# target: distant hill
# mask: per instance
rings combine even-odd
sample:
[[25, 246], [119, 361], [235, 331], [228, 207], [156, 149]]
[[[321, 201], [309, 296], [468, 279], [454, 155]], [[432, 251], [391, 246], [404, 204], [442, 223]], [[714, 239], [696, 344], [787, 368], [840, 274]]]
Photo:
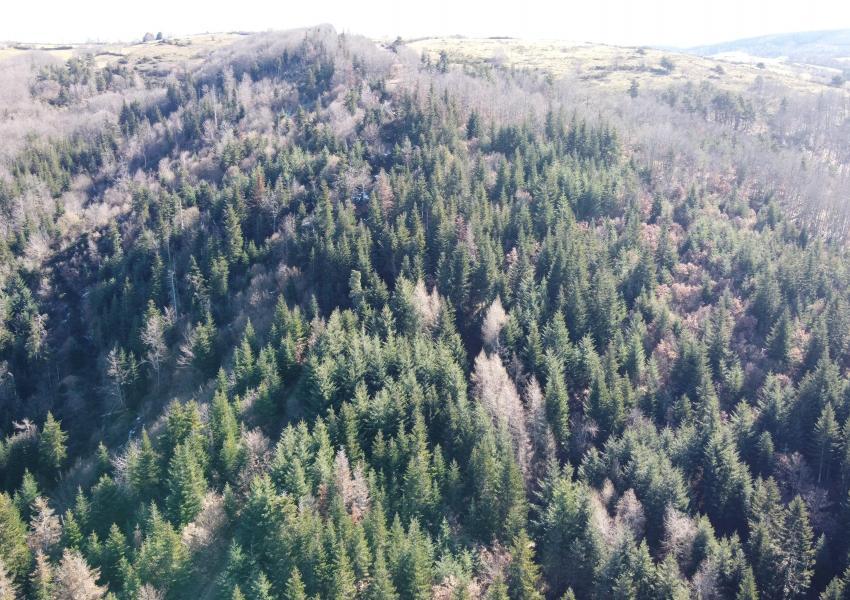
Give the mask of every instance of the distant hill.
[[783, 59], [793, 62], [814, 64], [839, 68], [850, 68], [850, 29], [779, 34], [736, 40], [717, 44], [693, 47], [684, 51], [703, 56], [713, 56], [734, 54], [773, 59]]

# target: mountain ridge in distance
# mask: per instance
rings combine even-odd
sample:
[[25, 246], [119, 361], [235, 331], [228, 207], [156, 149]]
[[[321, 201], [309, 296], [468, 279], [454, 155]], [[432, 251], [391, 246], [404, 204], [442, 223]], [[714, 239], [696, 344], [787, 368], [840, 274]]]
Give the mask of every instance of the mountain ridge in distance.
[[713, 56], [735, 54], [772, 59], [783, 59], [791, 62], [808, 63], [837, 68], [850, 69], [850, 28], [842, 29], [784, 33], [745, 38], [712, 44], [696, 46], [680, 49], [684, 52], [704, 56]]

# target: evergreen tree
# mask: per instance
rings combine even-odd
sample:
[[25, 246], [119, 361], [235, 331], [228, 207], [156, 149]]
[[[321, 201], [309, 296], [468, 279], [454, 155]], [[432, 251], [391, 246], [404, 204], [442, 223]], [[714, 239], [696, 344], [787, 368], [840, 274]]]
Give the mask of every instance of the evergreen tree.
[[787, 363], [790, 353], [793, 333], [791, 320], [787, 308], [773, 326], [767, 340], [768, 354], [771, 359], [783, 365]]
[[827, 403], [815, 425], [813, 438], [815, 454], [818, 466], [818, 484], [823, 479], [829, 480], [836, 451], [840, 444], [840, 434], [834, 411], [831, 403]]
[[304, 584], [301, 577], [300, 573], [296, 567], [292, 571], [287, 583], [284, 595], [285, 600], [307, 600], [307, 596]]
[[202, 469], [193, 453], [190, 444], [179, 444], [175, 450], [169, 466], [168, 484], [169, 492], [166, 502], [171, 518], [179, 525], [184, 525], [192, 520], [201, 510], [206, 489], [206, 481]]
[[61, 423], [54, 418], [51, 412], [48, 412], [42, 431], [39, 438], [39, 457], [41, 465], [50, 472], [58, 471], [62, 466], [67, 456], [67, 450], [66, 446], [68, 435], [61, 428]]
[[356, 582], [354, 573], [348, 555], [344, 546], [339, 540], [334, 546], [332, 550], [331, 560], [327, 590], [327, 597], [336, 600], [344, 600], [354, 597], [356, 590]]
[[372, 577], [367, 592], [367, 598], [370, 600], [397, 600], [399, 596], [391, 580], [382, 549], [378, 549], [375, 553], [375, 557], [372, 569]]
[[[54, 582], [53, 567], [45, 554], [41, 551], [37, 551], [35, 557], [35, 566], [30, 578], [32, 594], [35, 600], [52, 600], [54, 596]], [[1, 593], [0, 598], [4, 598]]]
[[531, 541], [524, 529], [515, 538], [511, 547], [511, 561], [508, 571], [507, 579], [511, 600], [542, 600], [543, 596], [540, 591], [540, 580], [539, 568], [534, 562], [534, 555]]
[[12, 578], [18, 580], [25, 576], [31, 560], [29, 549], [27, 545], [26, 526], [18, 510], [10, 497], [4, 492], [0, 492], [0, 559]]
[[488, 600], [509, 600], [510, 596], [508, 594], [508, 588], [501, 577], [498, 577], [489, 587], [487, 591], [486, 598]]
[[128, 479], [135, 493], [143, 500], [148, 500], [152, 498], [160, 483], [160, 457], [153, 447], [147, 431], [143, 429], [140, 443], [137, 451], [130, 454], [128, 460]]
[[783, 550], [784, 557], [782, 567], [784, 581], [783, 590], [783, 596], [790, 598], [803, 598], [809, 588], [814, 571], [814, 561], [815, 553], [813, 543], [813, 532], [809, 522], [808, 511], [802, 499], [798, 495], [789, 505], [785, 524]]
[[151, 505], [150, 514], [146, 526], [146, 533], [137, 554], [136, 561], [139, 577], [142, 582], [155, 584], [158, 588], [163, 589], [170, 593], [175, 597], [179, 597], [179, 591], [187, 579], [189, 573], [190, 559], [188, 548], [170, 523], [161, 516], [155, 505]]
[[748, 566], [745, 570], [737, 591], [736, 600], [758, 600], [759, 596], [757, 591], [755, 579], [752, 570]]
[[0, 600], [15, 600], [17, 597], [18, 588], [14, 583], [4, 564], [2, 559], [0, 559]]

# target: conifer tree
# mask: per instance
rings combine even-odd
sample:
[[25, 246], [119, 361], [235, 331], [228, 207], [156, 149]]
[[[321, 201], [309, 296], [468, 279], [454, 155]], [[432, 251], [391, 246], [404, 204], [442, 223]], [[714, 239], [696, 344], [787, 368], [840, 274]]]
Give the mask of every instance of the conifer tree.
[[737, 591], [736, 600], [759, 600], [759, 595], [756, 586], [755, 579], [751, 568], [747, 567], [745, 570]]
[[285, 600], [307, 600], [307, 596], [304, 584], [299, 571], [297, 568], [293, 568], [287, 583], [284, 595]]
[[169, 466], [169, 494], [165, 501], [171, 517], [177, 525], [184, 525], [193, 520], [196, 515], [200, 512], [206, 490], [206, 481], [202, 469], [193, 453], [190, 444], [179, 444], [175, 450]]
[[[250, 588], [250, 597], [256, 600], [272, 600], [274, 597], [271, 584], [264, 572], [260, 572], [254, 580]], [[239, 589], [238, 586], [234, 589]]]
[[190, 557], [186, 545], [170, 523], [162, 517], [155, 505], [151, 505], [149, 516], [146, 526], [146, 534], [138, 551], [136, 562], [139, 577], [142, 582], [155, 582], [157, 586], [179, 598], [178, 591], [185, 582], [188, 574]]
[[818, 467], [818, 484], [824, 479], [829, 480], [836, 451], [840, 444], [839, 430], [832, 404], [828, 401], [815, 425], [813, 438], [815, 454]]
[[54, 418], [51, 412], [48, 411], [42, 431], [39, 437], [39, 456], [41, 465], [50, 472], [54, 473], [62, 467], [67, 455], [67, 450], [66, 446], [68, 434], [61, 429], [61, 423]]
[[542, 600], [543, 596], [540, 591], [540, 577], [539, 568], [534, 562], [534, 553], [532, 547], [532, 542], [523, 528], [514, 539], [511, 549], [511, 560], [507, 577], [511, 600]]
[[327, 593], [327, 597], [334, 600], [345, 600], [354, 597], [356, 590], [356, 586], [355, 575], [353, 570], [346, 550], [344, 545], [341, 541], [337, 541], [332, 550], [331, 561]]
[[[54, 581], [53, 568], [47, 556], [42, 551], [37, 551], [35, 555], [35, 566], [30, 577], [32, 593], [35, 600], [52, 600], [54, 596]], [[0, 598], [4, 598], [1, 593]]]
[[[0, 558], [0, 600], [16, 600], [18, 589], [7, 570], [2, 558]], [[50, 600], [49, 596], [46, 600]]]
[[29, 521], [33, 510], [33, 504], [38, 497], [42, 495], [37, 481], [34, 475], [27, 469], [25, 468], [20, 486], [14, 495], [14, 503], [18, 510], [23, 521]]
[[784, 534], [782, 571], [784, 580], [783, 593], [787, 598], [797, 598], [804, 597], [809, 588], [814, 571], [814, 563], [815, 553], [813, 543], [813, 532], [809, 522], [808, 511], [801, 497], [797, 495], [789, 505], [784, 530]]
[[791, 347], [793, 333], [791, 320], [787, 308], [782, 313], [777, 321], [773, 326], [767, 340], [768, 354], [771, 359], [782, 365], [787, 364]]
[[4, 492], [0, 492], [0, 559], [10, 575], [12, 579], [19, 579], [25, 576], [30, 562], [30, 553], [27, 545], [26, 526], [17, 508], [10, 497]]
[[498, 576], [489, 587], [487, 591], [486, 598], [488, 600], [509, 600], [508, 588], [501, 576]]
[[375, 557], [372, 568], [372, 575], [367, 592], [367, 598], [370, 600], [397, 600], [399, 596], [394, 586], [390, 576], [384, 555], [384, 550], [380, 548], [375, 551]]
[[128, 478], [136, 494], [143, 500], [149, 500], [159, 486], [160, 480], [160, 457], [153, 447], [147, 431], [143, 429], [138, 451], [131, 454], [128, 463]]

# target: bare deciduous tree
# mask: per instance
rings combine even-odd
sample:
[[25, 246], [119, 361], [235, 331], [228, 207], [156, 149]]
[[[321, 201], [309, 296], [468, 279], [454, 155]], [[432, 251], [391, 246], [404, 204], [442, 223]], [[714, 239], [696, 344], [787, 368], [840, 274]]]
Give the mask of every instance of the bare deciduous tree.
[[98, 585], [99, 571], [90, 567], [78, 551], [66, 549], [55, 573], [55, 583], [54, 600], [99, 600], [105, 596], [106, 588]]
[[488, 355], [483, 351], [476, 357], [473, 378], [477, 397], [497, 426], [505, 426], [510, 433], [516, 457], [524, 475], [528, 478], [530, 474], [530, 445], [524, 408], [515, 386], [497, 354]]
[[141, 333], [141, 340], [146, 349], [146, 359], [154, 371], [156, 376], [157, 387], [159, 387], [161, 366], [167, 354], [167, 346], [165, 340], [165, 329], [163, 317], [157, 312], [152, 312], [149, 316]]
[[420, 279], [415, 285], [412, 296], [412, 301], [418, 312], [422, 323], [426, 328], [430, 329], [436, 324], [439, 317], [441, 306], [441, 299], [435, 287], [429, 294], [423, 281]]
[[32, 551], [50, 554], [61, 539], [62, 529], [60, 521], [44, 497], [39, 496], [32, 502], [33, 514], [27, 539], [28, 545]]
[[497, 296], [488, 309], [482, 324], [482, 339], [485, 347], [492, 351], [497, 351], [500, 332], [509, 319], [502, 305], [500, 297]]
[[121, 359], [120, 353], [116, 345], [110, 351], [106, 358], [106, 373], [111, 385], [109, 389], [111, 395], [117, 400], [119, 409], [125, 408], [125, 401], [123, 389], [127, 382], [128, 373]]
[[632, 489], [628, 489], [623, 494], [617, 503], [615, 521], [616, 525], [625, 531], [629, 531], [636, 541], [643, 538], [646, 520], [643, 507]]
[[357, 466], [352, 473], [348, 459], [344, 449], [340, 449], [337, 453], [334, 462], [334, 484], [336, 491], [340, 496], [347, 510], [355, 521], [360, 521], [369, 509], [370, 504], [368, 487], [361, 468]]
[[690, 567], [692, 548], [697, 531], [696, 524], [689, 516], [669, 506], [665, 515], [664, 525], [665, 533], [662, 545], [665, 555], [672, 554], [683, 570]]
[[145, 584], [139, 589], [138, 596], [138, 600], [164, 600], [165, 594], [161, 591], [155, 588], [149, 584]]

